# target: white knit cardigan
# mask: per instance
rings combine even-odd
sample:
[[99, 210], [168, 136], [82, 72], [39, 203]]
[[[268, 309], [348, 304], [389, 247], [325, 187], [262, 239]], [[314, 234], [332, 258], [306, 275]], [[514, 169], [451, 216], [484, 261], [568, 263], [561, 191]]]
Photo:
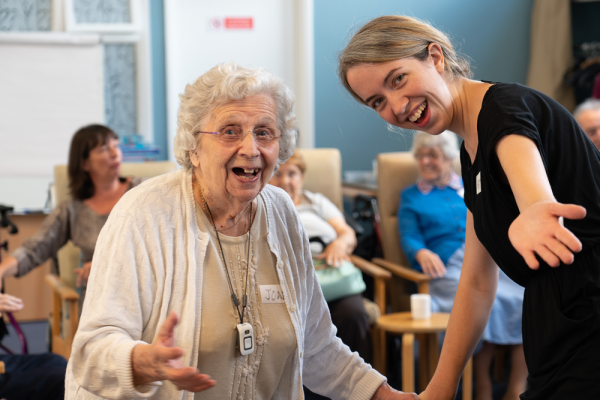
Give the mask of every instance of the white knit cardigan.
[[[79, 328], [75, 336], [66, 376], [66, 399], [129, 399], [133, 398], [192, 399], [194, 394], [178, 390], [169, 382], [133, 387], [131, 353], [136, 344], [151, 343], [169, 313], [174, 310], [181, 318], [175, 332], [176, 345], [184, 350], [183, 365], [197, 367], [202, 315], [203, 264], [210, 235], [198, 227], [190, 172], [179, 170], [147, 181], [127, 193], [114, 208], [98, 239]], [[300, 222], [290, 197], [280, 189], [267, 185], [261, 193], [266, 209], [269, 248], [276, 258], [277, 273], [284, 294], [286, 306], [294, 328], [297, 342], [295, 361], [297, 369], [289, 399], [303, 399], [302, 385], [334, 399], [369, 399], [386, 379], [344, 345], [335, 335], [336, 329], [333, 325], [313, 269], [307, 236]]]

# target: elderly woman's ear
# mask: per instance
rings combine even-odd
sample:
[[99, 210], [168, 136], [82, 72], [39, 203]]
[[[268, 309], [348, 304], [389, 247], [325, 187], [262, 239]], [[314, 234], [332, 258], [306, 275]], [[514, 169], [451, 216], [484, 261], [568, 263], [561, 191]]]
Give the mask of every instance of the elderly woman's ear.
[[197, 151], [197, 147], [196, 149], [192, 150], [189, 151], [190, 159], [194, 167], [198, 167], [198, 166], [200, 162], [200, 158]]

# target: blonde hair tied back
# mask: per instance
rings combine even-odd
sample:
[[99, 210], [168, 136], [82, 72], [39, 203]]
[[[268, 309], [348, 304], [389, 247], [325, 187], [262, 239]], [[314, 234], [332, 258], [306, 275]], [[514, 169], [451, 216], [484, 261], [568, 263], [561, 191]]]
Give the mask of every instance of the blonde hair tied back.
[[444, 67], [450, 77], [457, 77], [472, 78], [469, 60], [457, 54], [449, 38], [442, 32], [431, 25], [416, 18], [398, 15], [390, 15], [376, 18], [368, 22], [355, 33], [339, 56], [339, 64], [338, 73], [343, 85], [354, 98], [361, 103], [365, 104], [363, 100], [353, 91], [347, 80], [347, 73], [352, 67], [362, 64], [377, 64], [409, 57], [413, 57], [422, 61], [429, 57], [429, 45], [434, 42], [441, 47], [445, 62]]

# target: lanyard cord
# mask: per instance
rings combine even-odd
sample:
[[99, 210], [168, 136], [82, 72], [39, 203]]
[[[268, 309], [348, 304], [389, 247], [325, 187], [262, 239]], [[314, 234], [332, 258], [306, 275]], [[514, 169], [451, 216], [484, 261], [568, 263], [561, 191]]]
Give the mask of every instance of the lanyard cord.
[[247, 306], [247, 296], [248, 276], [248, 272], [250, 268], [250, 262], [249, 255], [250, 251], [252, 219], [252, 201], [250, 204], [250, 227], [248, 233], [246, 271], [246, 283], [244, 288], [243, 297], [242, 311], [240, 314], [239, 305], [239, 300], [235, 291], [234, 291], [225, 258], [218, 231], [209, 207], [202, 193], [202, 190], [198, 184], [200, 196], [209, 214], [213, 227], [215, 230], [224, 265], [226, 271], [232, 299], [234, 305], [238, 313], [240, 323], [244, 323], [243, 317], [245, 314], [245, 310]]

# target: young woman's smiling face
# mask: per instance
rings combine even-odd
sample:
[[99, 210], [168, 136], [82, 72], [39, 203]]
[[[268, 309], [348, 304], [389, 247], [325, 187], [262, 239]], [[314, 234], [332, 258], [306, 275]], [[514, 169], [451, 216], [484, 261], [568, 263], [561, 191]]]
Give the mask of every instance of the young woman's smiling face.
[[437, 44], [430, 44], [429, 49], [430, 55], [427, 60], [421, 61], [412, 57], [376, 64], [360, 64], [348, 70], [347, 77], [349, 85], [354, 91], [368, 106], [372, 108], [388, 123], [406, 129], [415, 129], [438, 135], [450, 126], [453, 116], [452, 95], [445, 79], [444, 61], [441, 49]]

